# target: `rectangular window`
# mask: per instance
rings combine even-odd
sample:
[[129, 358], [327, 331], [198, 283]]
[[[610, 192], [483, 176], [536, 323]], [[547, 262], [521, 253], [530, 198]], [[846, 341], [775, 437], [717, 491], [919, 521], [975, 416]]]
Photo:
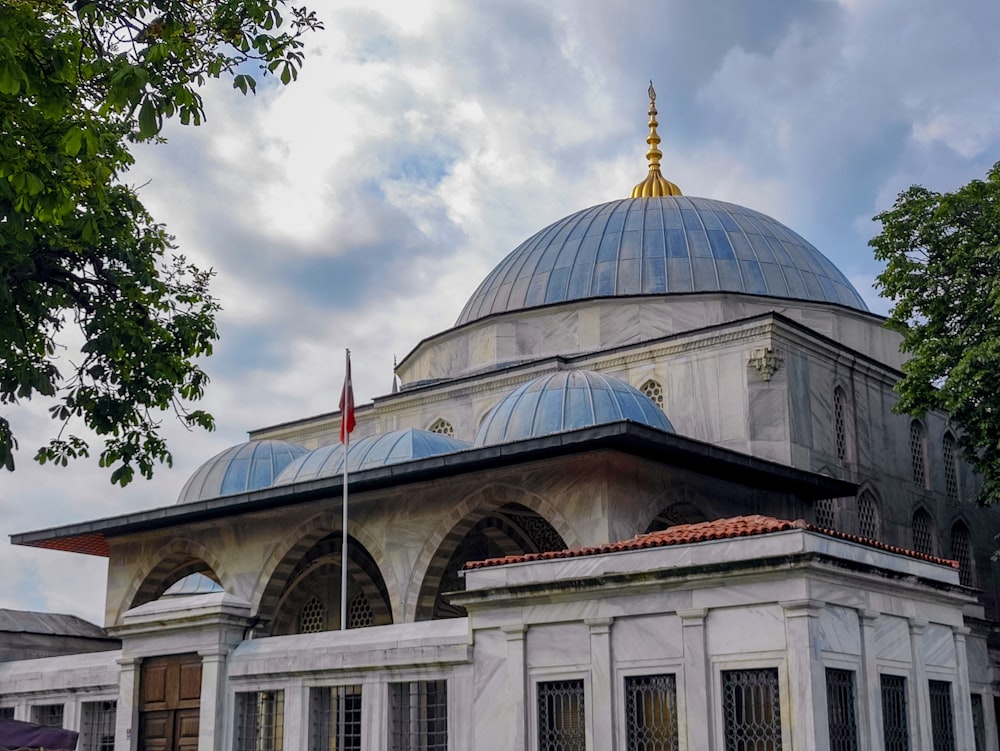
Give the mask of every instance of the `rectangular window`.
[[831, 751], [857, 751], [858, 745], [855, 699], [855, 675], [853, 671], [840, 669], [826, 668], [826, 685], [830, 746]]
[[113, 751], [116, 719], [116, 701], [102, 701], [100, 702], [87, 702], [82, 704], [81, 730], [79, 741], [81, 751]]
[[675, 751], [679, 748], [678, 733], [676, 679], [671, 673], [661, 675], [633, 676], [625, 678], [625, 699], [627, 740], [626, 747], [631, 751]]
[[585, 723], [584, 684], [582, 679], [540, 682], [537, 687], [538, 727], [539, 751], [585, 751]]
[[234, 751], [283, 751], [284, 690], [271, 690], [269, 691], [241, 692], [236, 694], [236, 709]]
[[0, 719], [14, 719], [15, 711], [15, 706], [6, 706], [4, 707], [0, 707]]
[[986, 733], [984, 709], [983, 698], [981, 694], [971, 694], [971, 703], [975, 751], [985, 751], [986, 747]]
[[64, 704], [55, 704], [51, 705], [38, 705], [31, 707], [31, 721], [36, 724], [56, 728], [62, 728], [63, 724], [64, 708]]
[[899, 676], [882, 674], [881, 679], [881, 693], [883, 724], [884, 746], [885, 751], [909, 751], [909, 737], [907, 711], [907, 697], [906, 678]]
[[929, 685], [929, 694], [930, 698], [932, 747], [934, 751], [955, 751], [954, 732], [954, 722], [952, 705], [951, 686], [950, 682], [930, 680]]
[[781, 739], [780, 701], [777, 668], [728, 671], [722, 672], [723, 709], [725, 732], [725, 747], [727, 751], [778, 751], [782, 748]]
[[361, 751], [361, 734], [362, 688], [360, 684], [340, 686], [314, 688], [310, 690], [310, 751]]
[[392, 751], [447, 751], [448, 745], [447, 722], [447, 684], [445, 680], [392, 683], [389, 687], [390, 711], [390, 747]]

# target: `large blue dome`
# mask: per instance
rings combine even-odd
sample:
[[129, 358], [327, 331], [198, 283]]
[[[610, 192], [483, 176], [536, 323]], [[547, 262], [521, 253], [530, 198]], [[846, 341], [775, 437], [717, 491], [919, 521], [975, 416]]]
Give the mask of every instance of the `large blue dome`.
[[867, 312], [867, 306], [846, 277], [810, 243], [774, 219], [756, 211], [721, 201], [680, 196], [614, 200], [573, 214], [545, 228], [521, 244], [489, 274], [466, 304], [455, 325], [468, 323], [493, 314], [570, 301], [606, 297], [724, 291], [839, 304]]
[[[348, 470], [352, 472], [454, 452], [469, 447], [468, 443], [434, 432], [412, 428], [387, 432], [362, 438], [348, 447]], [[344, 450], [342, 445], [334, 444], [318, 448], [288, 465], [275, 482], [275, 486], [339, 475], [343, 472]]]
[[296, 444], [278, 440], [263, 440], [244, 443], [227, 449], [206, 462], [194, 473], [182, 489], [177, 502], [186, 503], [269, 487], [284, 468], [295, 459], [306, 454], [308, 450]]
[[672, 424], [656, 404], [636, 388], [616, 378], [585, 370], [568, 370], [541, 376], [522, 385], [503, 398], [486, 416], [474, 441], [475, 446], [491, 445], [624, 420], [630, 420], [673, 433]]

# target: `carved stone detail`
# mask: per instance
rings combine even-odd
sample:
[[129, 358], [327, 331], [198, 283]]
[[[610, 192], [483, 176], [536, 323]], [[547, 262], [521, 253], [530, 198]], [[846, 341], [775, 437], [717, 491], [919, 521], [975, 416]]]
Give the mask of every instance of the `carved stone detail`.
[[774, 373], [780, 368], [784, 361], [781, 353], [769, 347], [759, 348], [750, 351], [748, 361], [757, 371], [761, 377], [765, 382], [770, 380]]

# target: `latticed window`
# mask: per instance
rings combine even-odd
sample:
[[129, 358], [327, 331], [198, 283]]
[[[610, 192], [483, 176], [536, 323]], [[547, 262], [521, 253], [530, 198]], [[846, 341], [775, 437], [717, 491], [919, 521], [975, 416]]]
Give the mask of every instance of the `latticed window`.
[[860, 494], [857, 501], [858, 511], [859, 532], [860, 536], [870, 539], [879, 539], [879, 519], [878, 506], [874, 495], [871, 490], [866, 488]]
[[964, 523], [958, 522], [952, 527], [951, 536], [951, 557], [959, 563], [960, 584], [971, 587], [975, 585], [975, 580], [970, 535]]
[[236, 712], [234, 734], [234, 751], [283, 751], [284, 694], [282, 690], [240, 692], [236, 694]]
[[882, 674], [881, 679], [881, 694], [884, 746], [885, 751], [909, 751], [909, 735], [907, 711], [907, 697], [906, 680], [903, 676], [888, 675]]
[[361, 751], [362, 695], [361, 685], [346, 685], [342, 686], [311, 688], [310, 693], [310, 736], [309, 747], [310, 751]]
[[326, 608], [320, 599], [314, 596], [305, 603], [300, 612], [299, 617], [299, 633], [313, 633], [325, 630], [326, 624]]
[[56, 728], [63, 728], [64, 704], [52, 704], [50, 705], [38, 705], [31, 707], [31, 721], [36, 724]]
[[429, 431], [451, 437], [454, 437], [455, 433], [453, 425], [449, 422], [443, 419], [437, 419], [430, 427]]
[[926, 468], [927, 458], [926, 432], [920, 422], [913, 420], [910, 425], [910, 441], [912, 476], [913, 483], [918, 487], [927, 488], [927, 472]]
[[79, 739], [81, 751], [113, 751], [114, 746], [116, 715], [116, 701], [102, 701], [100, 702], [87, 702], [82, 704], [81, 730]]
[[953, 435], [948, 431], [943, 438], [943, 462], [944, 466], [946, 491], [948, 499], [954, 501], [959, 500], [958, 457], [957, 444]]
[[931, 734], [933, 751], [955, 751], [954, 728], [954, 721], [952, 705], [951, 686], [950, 682], [931, 680], [929, 686], [931, 717]]
[[929, 555], [933, 555], [935, 551], [932, 526], [931, 520], [929, 515], [924, 509], [918, 509], [914, 514], [912, 518], [912, 530], [913, 550], [917, 552]]
[[846, 396], [842, 388], [838, 387], [834, 391], [834, 414], [835, 434], [837, 458], [839, 462], [844, 463], [848, 460], [847, 441], [846, 402]]
[[821, 527], [828, 529], [835, 529], [835, 502], [831, 499], [820, 499], [815, 506], [815, 512], [816, 524]]
[[830, 751], [858, 751], [858, 735], [856, 717], [854, 672], [849, 670], [826, 668], [826, 685], [830, 746]]
[[640, 391], [652, 400], [661, 410], [664, 409], [664, 391], [662, 385], [656, 380], [651, 379], [644, 382], [640, 387]]
[[729, 751], [778, 751], [782, 748], [781, 739], [780, 701], [777, 668], [728, 671], [722, 673], [723, 708], [725, 731], [725, 748]]
[[983, 698], [981, 694], [971, 694], [971, 703], [974, 743], [974, 751], [985, 751], [986, 747], [986, 730]]
[[676, 751], [679, 747], [678, 730], [676, 678], [672, 674], [625, 677], [625, 687], [627, 742], [626, 747], [631, 751]]
[[389, 687], [390, 709], [390, 751], [447, 751], [448, 745], [447, 714], [447, 685], [445, 680], [392, 683]]
[[370, 602], [367, 596], [362, 592], [355, 596], [351, 602], [349, 607], [348, 618], [348, 628], [353, 629], [367, 627], [373, 625], [373, 613]]
[[538, 751], [585, 751], [585, 723], [584, 684], [582, 680], [539, 682], [537, 699], [538, 713]]

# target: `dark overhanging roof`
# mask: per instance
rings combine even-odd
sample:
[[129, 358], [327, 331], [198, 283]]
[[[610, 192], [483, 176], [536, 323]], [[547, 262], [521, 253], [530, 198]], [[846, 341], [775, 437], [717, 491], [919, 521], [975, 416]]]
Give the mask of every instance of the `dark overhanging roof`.
[[[762, 459], [711, 444], [628, 421], [622, 421], [502, 444], [468, 449], [452, 453], [355, 472], [349, 476], [350, 491], [356, 494], [563, 456], [605, 450], [617, 451], [755, 489], [791, 493], [806, 501], [855, 495], [857, 484]], [[109, 538], [133, 533], [225, 517], [234, 514], [265, 510], [341, 495], [343, 477], [334, 476], [183, 504], [178, 504], [90, 521], [10, 535], [12, 544], [109, 557]]]

